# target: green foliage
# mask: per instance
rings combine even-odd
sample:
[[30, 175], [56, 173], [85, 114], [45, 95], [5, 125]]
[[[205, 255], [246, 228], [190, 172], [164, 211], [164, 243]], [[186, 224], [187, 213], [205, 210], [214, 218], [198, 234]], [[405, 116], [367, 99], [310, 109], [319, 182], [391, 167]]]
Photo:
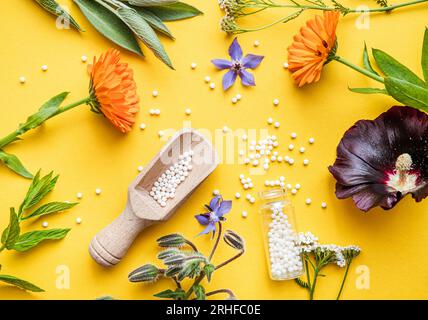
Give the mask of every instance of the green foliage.
[[64, 10], [62, 6], [58, 4], [55, 0], [35, 0], [40, 6], [48, 12], [58, 17], [63, 17], [63, 18], [68, 20], [73, 27], [79, 31], [83, 31], [82, 29], [76, 21], [68, 12]]
[[[43, 205], [31, 212], [28, 211], [41, 202], [55, 186], [58, 176], [53, 176], [52, 172], [45, 176], [41, 177], [39, 171], [34, 178], [30, 186], [24, 199], [17, 212], [14, 207], [10, 209], [10, 217], [8, 226], [2, 231], [0, 252], [4, 250], [12, 250], [20, 252], [25, 252], [35, 247], [45, 240], [56, 240], [63, 239], [71, 229], [56, 229], [38, 230], [22, 233], [20, 225], [22, 221], [32, 219], [66, 210], [74, 207], [77, 203], [59, 202], [53, 202]], [[0, 275], [0, 281], [13, 285], [25, 290], [37, 292], [43, 291], [42, 289], [26, 281], [7, 275]]]

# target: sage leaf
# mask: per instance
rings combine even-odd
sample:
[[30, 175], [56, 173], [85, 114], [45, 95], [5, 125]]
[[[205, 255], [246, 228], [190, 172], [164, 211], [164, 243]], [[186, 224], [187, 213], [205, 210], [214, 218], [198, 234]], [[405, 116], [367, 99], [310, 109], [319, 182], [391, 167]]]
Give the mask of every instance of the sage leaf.
[[363, 64], [366, 70], [367, 70], [377, 75], [379, 75], [373, 68], [371, 63], [370, 60], [366, 44], [364, 44], [363, 59]]
[[21, 235], [19, 237], [15, 244], [13, 245], [13, 249], [20, 252], [24, 252], [36, 246], [41, 242], [45, 240], [59, 240], [64, 238], [71, 229], [50, 229], [48, 230], [40, 230], [28, 232]]
[[396, 60], [386, 53], [378, 49], [373, 49], [372, 52], [378, 66], [384, 74], [388, 77], [392, 77], [398, 79], [400, 79], [413, 84], [417, 86], [425, 87], [425, 82], [423, 81], [415, 74], [409, 69]]
[[384, 94], [388, 95], [388, 93], [385, 89], [381, 88], [347, 88], [351, 91], [356, 93], [365, 94]]
[[32, 218], [39, 217], [51, 214], [56, 213], [67, 210], [77, 205], [77, 203], [61, 202], [52, 202], [44, 205], [40, 207], [32, 213], [23, 217], [22, 220], [26, 220]]
[[163, 23], [161, 19], [157, 17], [154, 13], [143, 8], [134, 7], [134, 8], [138, 14], [146, 20], [146, 21], [154, 30], [159, 32], [171, 39], [174, 40], [174, 38], [167, 26]]
[[420, 86], [414, 84], [397, 78], [387, 77], [385, 80], [385, 85], [386, 89], [391, 96], [398, 101], [405, 105], [409, 106], [428, 112], [428, 90], [426, 87]]
[[141, 49], [131, 30], [113, 13], [99, 4], [92, 0], [73, 0], [79, 7], [81, 11], [98, 32], [119, 46], [128, 50], [140, 56], [143, 56]]
[[32, 183], [30, 186], [26, 196], [22, 204], [21, 204], [19, 212], [22, 212], [32, 207], [38, 203], [51, 191], [52, 191], [55, 186], [59, 176], [53, 177], [53, 172], [52, 172], [45, 176], [40, 179], [40, 172], [38, 172], [34, 178]]
[[180, 299], [184, 299], [186, 294], [185, 295], [185, 291], [181, 289], [177, 289], [174, 291], [173, 291], [169, 289], [167, 290], [165, 290], [154, 295], [155, 297], [162, 298], [170, 298], [176, 300]]
[[54, 115], [58, 111], [60, 106], [68, 95], [70, 92], [63, 92], [53, 97], [43, 104], [36, 113], [27, 118], [26, 122], [20, 125], [18, 129], [19, 133], [22, 134], [27, 131], [35, 128], [39, 126]]
[[424, 76], [425, 81], [428, 83], [428, 28], [425, 29], [424, 37], [422, 53], [422, 68]]
[[0, 149], [0, 161], [4, 163], [7, 167], [15, 172], [25, 178], [31, 179], [33, 176], [23, 165], [19, 159], [14, 155], [7, 153]]
[[10, 210], [10, 217], [9, 224], [6, 229], [2, 232], [1, 242], [6, 249], [10, 250], [14, 246], [17, 241], [19, 237], [20, 231], [19, 221], [18, 216], [15, 211], [13, 207]]
[[33, 284], [27, 281], [8, 275], [0, 275], [0, 281], [15, 286], [24, 290], [30, 291], [33, 292], [44, 292], [44, 290]]
[[140, 6], [144, 7], [159, 6], [173, 4], [178, 2], [178, 0], [125, 0], [127, 1], [132, 5]]
[[192, 6], [182, 2], [178, 2], [173, 4], [161, 6], [158, 6], [147, 8], [147, 10], [151, 11], [163, 21], [174, 21], [191, 18], [199, 15], [203, 14], [203, 12]]
[[37, 3], [47, 11], [52, 14], [58, 17], [63, 17], [69, 21], [72, 26], [79, 31], [83, 31], [82, 29], [73, 17], [60, 5], [54, 0], [35, 0]]
[[123, 7], [117, 8], [117, 14], [121, 19], [136, 35], [146, 46], [150, 48], [155, 55], [169, 67], [172, 69], [174, 69], [170, 60], [164, 48], [156, 34], [144, 18], [139, 15], [133, 8]]

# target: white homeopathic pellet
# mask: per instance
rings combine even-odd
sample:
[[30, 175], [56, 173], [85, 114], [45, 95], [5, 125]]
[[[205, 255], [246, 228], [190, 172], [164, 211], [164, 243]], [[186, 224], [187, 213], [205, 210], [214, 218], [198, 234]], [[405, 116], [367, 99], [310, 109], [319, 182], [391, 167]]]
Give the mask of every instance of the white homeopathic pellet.
[[288, 148], [291, 152], [294, 148], [294, 145], [293, 144], [289, 144]]
[[84, 63], [87, 62], [88, 59], [86, 55], [82, 55], [81, 57], [81, 61]]
[[305, 152], [305, 148], [304, 147], [300, 147], [299, 150], [300, 153], [304, 153]]
[[192, 111], [190, 108], [186, 108], [185, 110], [185, 114], [187, 115], [191, 115]]
[[222, 129], [223, 133], [227, 133], [229, 130], [230, 129], [226, 126], [222, 126], [224, 127]]
[[146, 128], [146, 124], [142, 123], [141, 123], [139, 127], [142, 131], [143, 130]]
[[213, 193], [214, 196], [216, 196], [220, 195], [220, 191], [218, 189], [214, 189], [212, 193]]
[[295, 184], [295, 189], [299, 190], [300, 188], [301, 190], [301, 185], [298, 183]]
[[310, 198], [307, 198], [305, 201], [306, 205], [310, 205], [312, 201]]
[[296, 132], [292, 132], [290, 135], [292, 139], [296, 139], [297, 137], [297, 133]]
[[279, 104], [279, 99], [274, 99], [273, 101], [273, 105], [276, 106], [280, 105]]
[[76, 196], [78, 199], [82, 199], [83, 195], [83, 193], [79, 192], [76, 194]]
[[297, 189], [293, 188], [291, 191], [291, 192], [293, 195], [297, 194]]
[[311, 145], [312, 144], [316, 141], [315, 140], [312, 136], [311, 139], [310, 137], [308, 141]]
[[274, 122], [272, 118], [270, 116], [267, 120], [267, 122], [269, 125], [273, 123]]
[[77, 217], [75, 221], [76, 221], [77, 224], [81, 224], [82, 223], [82, 219], [79, 217]]
[[242, 99], [242, 95], [238, 93], [236, 96], [237, 100], [241, 100]]
[[235, 192], [235, 198], [238, 199], [242, 196], [241, 195], [238, 191], [236, 194]]
[[154, 109], [154, 114], [156, 115], [160, 115], [161, 114], [161, 110], [159, 109]]
[[161, 137], [163, 137], [164, 133], [162, 130], [159, 130], [158, 132], [158, 136]]
[[48, 222], [44, 221], [42, 224], [43, 229], [44, 228], [47, 228], [49, 226]]
[[321, 205], [321, 206], [323, 209], [327, 208], [327, 203], [326, 202], [322, 202]]
[[102, 189], [100, 188], [96, 188], [95, 193], [97, 194], [95, 195], [100, 195], [102, 193]]
[[144, 166], [138, 166], [137, 170], [140, 172], [142, 172], [144, 168], [142, 167]]
[[259, 40], [255, 40], [254, 43], [254, 47], [258, 47], [260, 45], [260, 41]]
[[152, 92], [152, 96], [155, 97], [157, 97], [159, 93], [157, 90], [153, 90]]
[[19, 82], [22, 84], [24, 84], [26, 81], [26, 77], [24, 76], [20, 76], [19, 78]]
[[304, 159], [303, 162], [303, 163], [306, 167], [309, 163], [309, 160], [308, 159]]
[[283, 68], [286, 69], [290, 68], [289, 67], [289, 63], [288, 62], [284, 62], [283, 64]]
[[215, 83], [213, 82], [211, 82], [209, 86], [211, 90], [212, 89], [215, 89]]
[[291, 157], [288, 161], [289, 164], [292, 165], [294, 164], [295, 160], [292, 158]]
[[238, 100], [237, 97], [232, 97], [231, 100], [232, 103], [235, 104], [239, 101]]
[[204, 80], [207, 84], [208, 83], [211, 81], [211, 78], [208, 76], [205, 76]]
[[191, 64], [191, 69], [196, 69], [197, 65], [198, 64], [194, 62], [192, 63]]
[[275, 128], [279, 128], [280, 127], [280, 123], [279, 122], [275, 122], [274, 125]]
[[242, 217], [245, 218], [246, 218], [248, 214], [247, 211], [242, 211]]
[[42, 71], [47, 71], [48, 70], [48, 66], [46, 65], [42, 65], [41, 68]]

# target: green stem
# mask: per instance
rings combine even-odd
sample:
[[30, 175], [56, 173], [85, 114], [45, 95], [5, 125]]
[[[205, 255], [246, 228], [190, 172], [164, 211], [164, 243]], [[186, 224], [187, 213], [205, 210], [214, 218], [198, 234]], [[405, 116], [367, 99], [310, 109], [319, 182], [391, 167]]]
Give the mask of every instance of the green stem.
[[207, 296], [211, 296], [217, 294], [223, 293], [227, 293], [229, 296], [234, 297], [235, 297], [235, 295], [232, 290], [226, 289], [219, 289], [212, 291], [205, 294]]
[[209, 256], [208, 260], [211, 261], [212, 258], [217, 248], [220, 241], [221, 236], [222, 232], [222, 225], [220, 221], [218, 223], [218, 235], [215, 243]]
[[220, 264], [215, 267], [215, 271], [216, 270], [224, 266], [240, 257], [240, 256], [244, 254], [244, 250], [241, 251], [236, 255]]
[[314, 299], [314, 294], [317, 281], [319, 271], [321, 270], [317, 268], [314, 270], [314, 274], [313, 283], [311, 287], [310, 286], [309, 299], [312, 300]]
[[[19, 136], [26, 132], [18, 129], [12, 132], [11, 133], [0, 140], [0, 149], [1, 149], [13, 142], [16, 141]], [[50, 117], [48, 119], [52, 118], [69, 110], [83, 104], [88, 104], [91, 100], [90, 96], [86, 98], [82, 99], [73, 103], [58, 109], [58, 111], [56, 112]]]
[[380, 76], [365, 69], [357, 66], [338, 56], [334, 56], [332, 59], [337, 61], [343, 64], [368, 77], [381, 83], [384, 83], [384, 78], [380, 77]]
[[309, 257], [307, 257], [306, 259], [305, 257], [305, 262], [306, 274], [308, 286], [311, 287], [311, 283], [310, 274], [308, 262]]
[[197, 285], [203, 280], [205, 276], [205, 272], [202, 271], [200, 275], [196, 278], [193, 284], [188, 290], [186, 293], [185, 298], [185, 300], [188, 300], [190, 296], [193, 292], [193, 287]]
[[190, 241], [186, 239], [185, 242], [185, 243], [191, 247], [195, 252], [199, 252], [196, 246]]
[[347, 264], [345, 272], [340, 288], [339, 292], [337, 296], [336, 300], [339, 300], [344, 287], [345, 282], [347, 278], [348, 273], [350, 265], [352, 261], [352, 260], [347, 263]]

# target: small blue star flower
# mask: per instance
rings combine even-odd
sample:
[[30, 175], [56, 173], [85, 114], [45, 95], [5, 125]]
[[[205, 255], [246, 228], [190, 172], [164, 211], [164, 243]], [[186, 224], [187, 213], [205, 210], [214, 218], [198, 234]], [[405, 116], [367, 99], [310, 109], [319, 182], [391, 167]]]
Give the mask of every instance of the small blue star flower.
[[224, 220], [223, 215], [227, 213], [231, 210], [232, 205], [232, 201], [223, 201], [221, 196], [215, 196], [211, 201], [207, 208], [209, 212], [197, 215], [194, 216], [201, 225], [208, 226], [198, 235], [207, 234], [210, 232], [216, 232], [216, 224], [220, 221]]

